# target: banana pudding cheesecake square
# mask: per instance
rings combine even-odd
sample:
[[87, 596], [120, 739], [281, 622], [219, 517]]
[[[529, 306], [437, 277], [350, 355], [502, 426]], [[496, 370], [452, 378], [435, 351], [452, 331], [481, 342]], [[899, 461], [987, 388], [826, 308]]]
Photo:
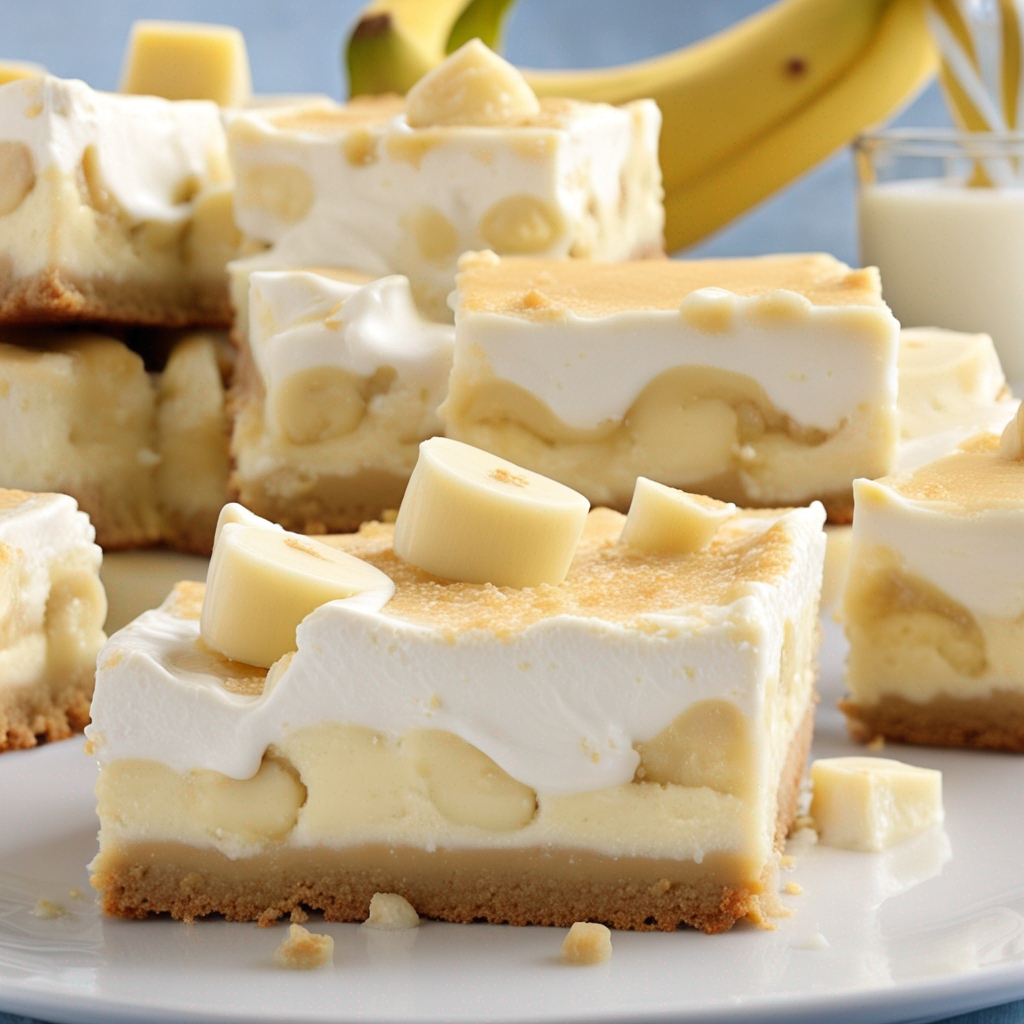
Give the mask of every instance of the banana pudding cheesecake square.
[[442, 431], [437, 409], [444, 396], [452, 359], [453, 327], [424, 321], [415, 307], [408, 279], [398, 274], [372, 281], [361, 275], [302, 270], [245, 272], [250, 308], [232, 391], [234, 419], [231, 447], [233, 459], [232, 487], [240, 502], [261, 516], [303, 533], [345, 532], [399, 507], [422, 440]]
[[455, 358], [446, 401], [440, 410], [447, 434], [559, 480], [585, 494], [593, 503], [625, 510], [638, 476], [747, 506], [765, 507], [823, 501], [831, 521], [850, 522], [853, 479], [880, 476], [893, 469], [898, 444], [897, 381], [898, 324], [882, 300], [876, 269], [853, 270], [828, 255], [774, 256], [736, 260], [634, 261], [615, 265], [482, 254], [465, 254], [452, 299], [456, 322]]
[[108, 604], [99, 576], [102, 555], [87, 515], [66, 495], [0, 490], [0, 708], [0, 751], [32, 747], [43, 741], [63, 739], [87, 725], [94, 682], [96, 655], [106, 639], [103, 629]]
[[975, 434], [949, 453], [915, 468], [876, 481], [858, 480], [848, 576], [843, 604], [843, 619], [850, 649], [846, 672], [847, 698], [842, 705], [853, 737], [866, 742], [880, 736], [898, 742], [1024, 751], [1024, 558], [1020, 537], [1024, 526], [1024, 462], [1021, 458], [1019, 410], [1002, 433], [986, 431]]
[[41, 75], [0, 86], [0, 323], [110, 322], [174, 327], [231, 325], [225, 266], [236, 254], [238, 235], [232, 216], [232, 177], [220, 111], [211, 101], [170, 101], [152, 96], [129, 96], [98, 92], [81, 82]]
[[326, 103], [246, 111], [230, 117], [228, 133], [236, 177], [235, 214], [249, 250], [266, 249], [258, 258], [265, 269], [319, 266], [341, 267], [378, 276], [401, 274], [409, 277], [417, 303], [430, 318], [451, 321], [446, 303], [461, 252], [489, 247], [497, 252], [612, 260], [662, 255], [664, 213], [657, 151], [661, 116], [653, 101], [642, 100], [621, 106], [536, 97], [518, 71], [474, 39], [425, 76], [405, 97], [360, 97], [342, 106]]
[[395, 524], [370, 523], [354, 534], [315, 539], [290, 533], [233, 504], [225, 508], [206, 586], [180, 583], [165, 603], [114, 635], [100, 654], [90, 739], [99, 760], [100, 849], [90, 869], [105, 913], [129, 919], [162, 912], [187, 921], [211, 913], [265, 924], [305, 906], [338, 921], [364, 921], [375, 892], [397, 893], [426, 918], [567, 926], [583, 919], [641, 931], [690, 925], [714, 934], [745, 918], [764, 923], [775, 902], [775, 870], [792, 820], [812, 731], [825, 515], [822, 507], [750, 511], [641, 480], [629, 515], [589, 507], [582, 495], [515, 465], [447, 438], [425, 441]]

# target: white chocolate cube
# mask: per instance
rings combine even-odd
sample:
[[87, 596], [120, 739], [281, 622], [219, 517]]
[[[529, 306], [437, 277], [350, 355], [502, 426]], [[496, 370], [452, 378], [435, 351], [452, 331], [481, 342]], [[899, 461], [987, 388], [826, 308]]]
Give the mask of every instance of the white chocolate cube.
[[637, 481], [620, 542], [647, 553], [688, 554], [702, 549], [709, 544], [720, 526], [738, 512], [735, 505], [692, 494], [640, 477]]
[[867, 757], [841, 757], [815, 760], [810, 770], [814, 791], [811, 813], [823, 844], [851, 850], [880, 852], [942, 821], [943, 815], [941, 772], [909, 765], [895, 760]]
[[157, 96], [172, 100], [210, 100], [222, 106], [232, 107], [243, 106], [249, 101], [252, 91], [250, 68], [244, 37], [238, 29], [222, 25], [168, 21], [137, 21], [133, 24], [120, 89], [125, 93]]

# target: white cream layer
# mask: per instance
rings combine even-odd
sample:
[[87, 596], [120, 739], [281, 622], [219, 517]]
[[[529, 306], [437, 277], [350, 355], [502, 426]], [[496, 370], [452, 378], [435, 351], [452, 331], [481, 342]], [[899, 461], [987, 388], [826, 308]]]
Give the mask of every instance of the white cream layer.
[[456, 369], [465, 380], [496, 378], [517, 385], [544, 403], [564, 423], [573, 429], [590, 430], [608, 421], [621, 421], [646, 386], [665, 371], [684, 366], [708, 367], [743, 374], [759, 383], [776, 409], [799, 424], [832, 433], [862, 405], [895, 410], [897, 391], [896, 361], [899, 326], [886, 307], [816, 307], [797, 293], [784, 293], [794, 315], [774, 324], [761, 315], [765, 300], [777, 301], [780, 293], [748, 299], [714, 287], [693, 292], [683, 302], [695, 314], [700, 306], [732, 301], [734, 327], [717, 333], [699, 329], [677, 311], [639, 310], [588, 319], [567, 311], [556, 319], [535, 320], [492, 313], [460, 313], [456, 294]]
[[213, 182], [227, 180], [227, 144], [218, 106], [208, 101], [168, 101], [157, 97], [118, 95], [95, 91], [81, 81], [42, 76], [13, 82], [0, 89], [0, 141], [24, 144], [31, 152], [36, 178], [53, 166], [64, 176], [74, 176], [90, 146], [94, 151], [104, 188], [133, 222], [177, 223], [190, 218], [194, 204], [191, 197]]
[[1008, 506], [966, 512], [908, 499], [882, 481], [858, 480], [854, 486], [856, 504], [850, 557], [853, 564], [862, 550], [881, 545], [896, 553], [903, 563], [905, 573], [925, 579], [976, 616], [1013, 620], [1024, 613], [1024, 508]]
[[442, 430], [436, 410], [445, 395], [454, 341], [454, 328], [424, 321], [417, 312], [407, 278], [392, 275], [361, 286], [302, 271], [254, 272], [249, 278], [249, 347], [266, 390], [265, 422], [272, 437], [280, 436], [275, 410], [278, 388], [294, 374], [319, 367], [335, 367], [366, 379], [382, 368], [394, 369], [397, 384], [424, 392], [425, 417], [418, 430], [424, 437]]
[[[479, 749], [516, 780], [543, 794], [563, 795], [608, 789], [632, 781], [640, 759], [632, 744], [653, 738], [695, 702], [716, 698], [732, 702], [756, 724], [783, 718], [769, 713], [789, 619], [797, 620], [818, 588], [824, 554], [823, 509], [816, 504], [784, 514], [779, 521], [792, 539], [792, 561], [779, 585], [743, 582], [729, 605], [668, 609], [625, 625], [576, 616], [554, 616], [504, 638], [482, 629], [454, 635], [399, 619], [350, 599], [328, 603], [307, 617], [298, 629], [298, 652], [276, 664], [260, 697], [231, 693], [198, 648], [199, 621], [178, 619], [166, 608], [150, 611], [112, 637], [100, 655], [90, 735], [101, 763], [123, 760], [156, 760], [180, 772], [204, 767], [241, 780], [253, 776], [268, 745], [279, 744], [299, 729], [329, 722], [361, 725], [394, 737], [421, 728], [450, 731]], [[750, 518], [750, 530], [767, 529], [772, 518]]]

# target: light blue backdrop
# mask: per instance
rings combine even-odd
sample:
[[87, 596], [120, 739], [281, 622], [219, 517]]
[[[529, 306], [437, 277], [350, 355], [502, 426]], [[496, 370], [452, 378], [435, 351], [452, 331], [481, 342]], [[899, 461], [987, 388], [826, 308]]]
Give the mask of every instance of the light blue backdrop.
[[[53, 0], [0, 0], [0, 57], [37, 60], [62, 77], [79, 77], [99, 88], [114, 89], [130, 24], [140, 17], [213, 21], [237, 25], [247, 37], [256, 90], [263, 92], [325, 92], [340, 98], [343, 92], [339, 53], [342, 39], [363, 3], [358, 0]], [[517, 63], [540, 67], [601, 66], [647, 56], [693, 42], [762, 7], [759, 0], [519, 0], [509, 27], [507, 53]], [[823, 249], [850, 263], [857, 263], [853, 172], [848, 154], [839, 154], [776, 197], [692, 251], [696, 255], [735, 255]], [[950, 123], [937, 90], [933, 85], [899, 117], [901, 123], [932, 126]], [[1024, 1004], [960, 1018], [960, 1024], [1023, 1024]], [[15, 1024], [24, 1020], [0, 1014], [0, 1024]]]
[[[99, 88], [115, 88], [130, 23], [140, 17], [216, 21], [240, 26], [248, 41], [255, 86], [261, 92], [324, 92], [341, 97], [343, 88], [339, 56], [340, 43], [364, 2], [355, 0], [56, 0], [1, 0], [0, 5], [0, 56], [37, 60], [62, 77], [79, 77]], [[509, 26], [507, 53], [517, 63], [541, 67], [600, 66], [648, 56], [695, 41], [764, 6], [764, 0], [519, 0]], [[825, 250], [850, 263], [857, 263], [851, 161], [842, 153], [781, 194], [693, 251], [697, 255], [737, 255], [784, 251]], [[900, 117], [902, 122], [922, 125], [948, 124], [948, 119], [937, 89], [933, 85]]]

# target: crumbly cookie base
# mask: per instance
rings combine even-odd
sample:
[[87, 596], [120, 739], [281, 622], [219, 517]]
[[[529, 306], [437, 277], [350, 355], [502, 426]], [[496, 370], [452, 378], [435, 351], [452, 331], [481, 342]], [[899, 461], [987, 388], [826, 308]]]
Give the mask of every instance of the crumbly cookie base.
[[53, 489], [76, 498], [81, 510], [87, 513], [96, 531], [96, 543], [107, 551], [150, 546], [160, 543], [163, 537], [163, 527], [150, 486], [121, 475], [104, 479], [100, 477], [74, 483], [55, 480]]
[[878, 738], [915, 745], [974, 748], [1024, 753], [1024, 692], [994, 689], [988, 697], [964, 699], [941, 695], [923, 703], [914, 702], [895, 695], [883, 695], [877, 703], [866, 705], [850, 700], [840, 701], [840, 707], [847, 717], [848, 730], [856, 741], [867, 743]]
[[8, 261], [0, 261], [0, 323], [13, 325], [74, 323], [83, 322], [176, 328], [189, 327], [229, 328], [233, 319], [226, 275], [195, 282], [180, 279], [164, 282], [99, 277], [88, 279], [73, 278], [53, 266], [26, 278], [15, 277]]
[[64, 739], [76, 732], [81, 732], [88, 723], [90, 706], [94, 685], [94, 668], [91, 664], [77, 676], [71, 679], [54, 694], [46, 681], [17, 687], [0, 687], [0, 752], [34, 747], [42, 743]]
[[325, 473], [300, 494], [285, 497], [282, 479], [273, 476], [245, 479], [235, 474], [232, 483], [237, 500], [257, 514], [280, 524], [290, 531], [317, 535], [354, 532], [365, 522], [380, 521], [388, 510], [398, 510], [409, 476], [371, 469], [365, 469], [352, 475], [343, 476]]
[[155, 912], [188, 921], [216, 912], [233, 921], [254, 921], [264, 926], [297, 909], [320, 910], [328, 921], [363, 921], [374, 892], [398, 892], [423, 916], [458, 923], [482, 922], [569, 927], [577, 920], [598, 921], [618, 929], [671, 931], [685, 924], [710, 934], [726, 931], [744, 917], [764, 924], [776, 903], [775, 874], [777, 855], [796, 815], [799, 790], [813, 731], [813, 707], [792, 741], [780, 781], [775, 854], [766, 865], [755, 866], [732, 854], [711, 854], [700, 863], [662, 858], [614, 857], [582, 850], [548, 847], [517, 850], [433, 850], [377, 845], [337, 849], [276, 847], [252, 857], [232, 860], [216, 851], [172, 843], [140, 843], [103, 849], [92, 865], [92, 885], [99, 890], [106, 915], [139, 920]]
[[209, 557], [211, 555], [216, 526], [220, 508], [191, 513], [186, 513], [170, 508], [165, 505], [163, 509], [163, 540], [167, 547], [175, 551]]

